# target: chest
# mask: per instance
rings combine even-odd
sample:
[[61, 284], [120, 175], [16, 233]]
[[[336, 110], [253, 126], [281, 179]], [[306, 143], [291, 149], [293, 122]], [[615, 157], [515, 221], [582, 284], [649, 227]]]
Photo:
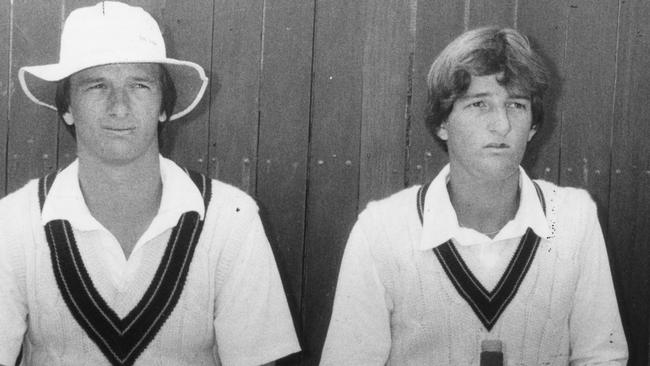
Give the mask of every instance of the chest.
[[[186, 283], [178, 301], [154, 339], [141, 356], [146, 358], [149, 353], [170, 358], [190, 354], [211, 359], [211, 350], [215, 343], [213, 326], [215, 293], [213, 268], [207, 248], [201, 242], [197, 247], [186, 279]], [[52, 268], [51, 252], [46, 242], [37, 246], [27, 269], [26, 288], [28, 293], [29, 323], [28, 341], [35, 357], [59, 350], [80, 350], [69, 354], [85, 354], [87, 350], [98, 350], [74, 317], [61, 293], [61, 284]], [[95, 242], [92, 234], [75, 232], [80, 255], [85, 265], [91, 284], [106, 304], [118, 317], [123, 319], [142, 304], [145, 294], [149, 291], [164, 254], [169, 232], [147, 243], [140, 254], [121, 267], [116, 264], [110, 252], [102, 250], [102, 243]]]
[[501, 339], [511, 352], [506, 353], [510, 364], [538, 364], [542, 361], [562, 364], [562, 360], [541, 360], [550, 355], [568, 355], [568, 319], [578, 278], [572, 256], [557, 250], [550, 242], [542, 240], [528, 271], [491, 329], [486, 329], [472, 305], [454, 284], [433, 251], [415, 252], [401, 257], [400, 263], [393, 263], [393, 271], [387, 267], [380, 270], [384, 275], [383, 281], [387, 286], [387, 300], [392, 306], [391, 318], [392, 342], [391, 357], [395, 360], [412, 358], [408, 355], [419, 354], [426, 360], [436, 360], [435, 364], [477, 364], [481, 341], [485, 339]]

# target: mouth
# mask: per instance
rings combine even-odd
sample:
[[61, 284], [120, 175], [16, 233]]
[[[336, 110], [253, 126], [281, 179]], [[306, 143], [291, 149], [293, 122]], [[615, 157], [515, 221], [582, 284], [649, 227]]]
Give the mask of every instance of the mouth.
[[490, 143], [486, 145], [485, 144], [484, 148], [489, 149], [507, 149], [511, 147], [508, 144], [504, 143]]
[[136, 129], [133, 127], [104, 127], [103, 129], [111, 133], [119, 135], [126, 135], [131, 133]]

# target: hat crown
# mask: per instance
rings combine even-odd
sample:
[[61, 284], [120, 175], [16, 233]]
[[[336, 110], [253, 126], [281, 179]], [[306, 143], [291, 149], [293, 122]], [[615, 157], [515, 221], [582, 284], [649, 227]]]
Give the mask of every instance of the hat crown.
[[94, 60], [102, 60], [111, 59], [115, 62], [135, 62], [166, 58], [165, 44], [159, 26], [152, 16], [140, 7], [133, 7], [119, 2], [105, 1], [90, 7], [80, 8], [72, 11], [66, 20], [61, 36], [60, 63], [85, 63], [83, 59], [90, 63]]
[[159, 63], [164, 65], [174, 83], [177, 94], [176, 103], [170, 120], [182, 117], [195, 108], [206, 90], [208, 79], [202, 67], [196, 63], [166, 57], [165, 44], [158, 24], [150, 14], [140, 7], [134, 7], [115, 1], [103, 1], [94, 6], [79, 8], [71, 12], [64, 25], [61, 37], [60, 57], [58, 63], [32, 66], [24, 66], [19, 69], [18, 76], [22, 89], [31, 100], [40, 105], [56, 110], [54, 98], [56, 89], [56, 82], [87, 68], [116, 63]]

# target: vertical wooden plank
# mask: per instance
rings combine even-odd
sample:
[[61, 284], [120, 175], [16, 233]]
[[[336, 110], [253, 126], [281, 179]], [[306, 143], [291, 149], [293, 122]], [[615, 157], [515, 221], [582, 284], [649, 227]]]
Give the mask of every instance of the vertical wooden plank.
[[408, 1], [398, 1], [386, 0], [365, 3], [366, 37], [364, 47], [362, 75], [363, 91], [362, 107], [359, 194], [359, 208], [362, 209], [370, 199], [379, 199], [404, 188], [404, 172], [406, 145], [406, 110], [410, 68], [409, 61], [412, 41], [409, 29], [411, 12]]
[[305, 341], [304, 365], [317, 365], [328, 326], [340, 261], [346, 240], [357, 214], [358, 194], [360, 125], [362, 100], [362, 70], [364, 30], [363, 11], [366, 1], [335, 0], [318, 2], [316, 8], [312, 93], [312, 116], [308, 184], [302, 313]]
[[214, 11], [211, 84], [210, 127], [210, 152], [209, 171], [212, 176], [235, 185], [249, 192], [255, 191], [258, 136], [261, 39], [263, 18], [263, 0], [216, 0]]
[[[265, 2], [264, 19], [264, 37], [262, 75], [260, 98], [259, 152], [257, 172], [257, 194], [267, 226], [267, 234], [272, 244], [294, 315], [299, 313], [302, 291], [303, 253], [309, 134], [314, 1], [298, 0], [274, 0]], [[301, 325], [298, 317], [295, 325]]]
[[[534, 0], [519, 0], [516, 22], [520, 31], [527, 36], [536, 50], [541, 54], [550, 70], [550, 85], [547, 91], [544, 105], [545, 109], [545, 116], [543, 124], [529, 145], [522, 165], [532, 177], [540, 178], [557, 183], [559, 178], [559, 171], [561, 122], [560, 99], [563, 83], [559, 70], [563, 70], [566, 41], [567, 18], [569, 11], [565, 0], [552, 0], [543, 2]], [[540, 17], [540, 13], [546, 16]]]
[[411, 104], [408, 125], [408, 158], [407, 185], [422, 183], [431, 180], [448, 161], [448, 156], [429, 133], [425, 126], [427, 99], [427, 87], [426, 80], [429, 69], [433, 61], [446, 45], [463, 32], [465, 9], [463, 2], [458, 1], [430, 0], [417, 0], [416, 36], [413, 60], [412, 91]]
[[9, 94], [10, 102], [7, 153], [7, 192], [13, 191], [31, 179], [56, 170], [56, 162], [58, 119], [56, 112], [36, 105], [22, 92], [17, 80], [18, 69], [23, 66], [58, 62], [58, 48], [61, 24], [62, 1], [15, 1], [13, 15], [11, 76], [14, 81]]
[[650, 92], [650, 49], [650, 25], [647, 20], [650, 16], [650, 5], [647, 1], [638, 0], [634, 1], [622, 1], [619, 22], [616, 91], [613, 120], [612, 152], [609, 221], [609, 238], [611, 260], [617, 269], [619, 290], [625, 306], [622, 310], [627, 327], [630, 352], [630, 365], [648, 365], [650, 293], [650, 197], [650, 146], [647, 142], [650, 138], [650, 126], [648, 119], [650, 107], [646, 100]]
[[11, 37], [12, 31], [11, 26], [13, 11], [13, 2], [5, 1], [0, 4], [0, 198], [6, 194], [6, 178], [7, 168], [6, 164], [7, 152], [7, 135], [9, 123], [9, 94], [12, 86], [11, 63]]
[[564, 120], [561, 135], [561, 160], [560, 183], [564, 185], [585, 187], [592, 193], [603, 213], [608, 208], [609, 194], [610, 145], [613, 108], [613, 89], [615, 74], [618, 0], [611, 0], [594, 2], [586, 0], [569, 1], [569, 19], [567, 32], [566, 57], [562, 74], [564, 80], [562, 112]]
[[465, 0], [469, 2], [469, 29], [484, 26], [488, 26], [492, 25], [504, 27], [504, 26], [513, 27], [515, 26], [516, 13], [518, 9], [518, 5], [517, 0]]
[[[209, 30], [213, 27], [213, 0], [193, 0], [190, 6], [186, 3], [177, 1], [164, 1], [161, 5], [162, 16], [159, 20], [164, 33], [168, 57], [195, 62], [202, 66], [208, 75], [211, 68], [212, 46], [212, 34]], [[184, 167], [207, 173], [208, 168], [209, 118], [210, 93], [207, 89], [202, 100], [190, 114], [167, 125], [162, 132], [162, 153]]]

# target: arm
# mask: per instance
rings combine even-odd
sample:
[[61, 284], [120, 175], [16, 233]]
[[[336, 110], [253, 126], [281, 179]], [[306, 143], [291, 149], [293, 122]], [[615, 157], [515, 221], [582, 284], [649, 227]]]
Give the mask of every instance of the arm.
[[268, 363], [300, 350], [285, 294], [273, 254], [257, 213], [253, 212], [248, 222], [243, 222], [239, 231], [243, 233], [240, 238], [232, 237], [224, 250], [233, 253], [229, 269], [217, 294], [214, 326], [219, 357], [224, 365], [258, 365]]
[[390, 317], [385, 295], [385, 289], [379, 277], [366, 235], [363, 231], [361, 221], [358, 221], [351, 233], [346, 246], [339, 274], [332, 314], [326, 339], [321, 358], [321, 365], [384, 365], [387, 360], [391, 344]]
[[580, 251], [578, 255], [578, 263], [580, 271], [575, 296], [575, 300], [570, 317], [569, 322], [571, 341], [571, 365], [597, 364], [602, 365], [626, 365], [628, 354], [626, 341], [622, 326], [615, 294], [604, 239], [597, 217], [595, 203], [588, 197], [588, 208], [582, 221], [586, 223]]
[[20, 351], [26, 327], [27, 307], [22, 285], [24, 285], [24, 269], [19, 265], [24, 264], [24, 260], [20, 246], [14, 244], [15, 239], [11, 238], [0, 228], [0, 272], [0, 363], [13, 366]]

